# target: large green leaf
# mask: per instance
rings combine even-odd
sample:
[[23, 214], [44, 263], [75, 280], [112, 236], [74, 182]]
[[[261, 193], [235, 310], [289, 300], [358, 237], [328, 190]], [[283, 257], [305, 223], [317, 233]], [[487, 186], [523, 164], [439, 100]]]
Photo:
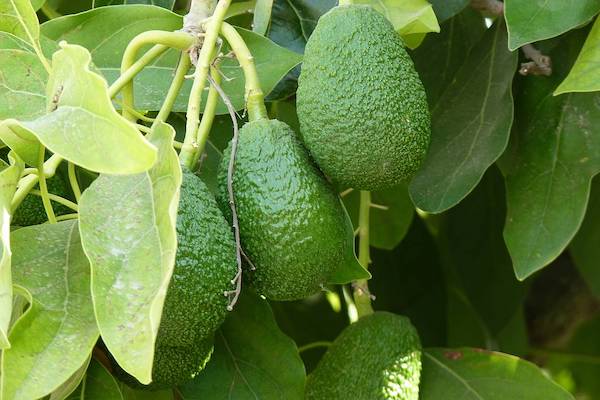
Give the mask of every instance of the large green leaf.
[[44, 4], [47, 1], [45, 0], [31, 0], [31, 4], [32, 4], [34, 10], [36, 11], [40, 9]]
[[582, 225], [570, 245], [570, 251], [575, 264], [596, 296], [600, 297], [600, 223], [600, 178], [596, 177], [593, 182], [592, 188], [585, 218]]
[[254, 14], [252, 26], [253, 31], [260, 35], [265, 35], [268, 29], [272, 11], [273, 5], [273, 0], [257, 0], [254, 9]]
[[32, 121], [22, 122], [12, 119], [0, 122], [0, 138], [10, 145], [15, 137], [24, 137], [28, 143], [23, 147], [13, 148], [27, 163], [36, 165], [35, 146], [30, 144], [34, 136], [45, 146], [55, 153], [76, 164], [93, 171], [117, 174], [137, 173], [149, 169], [156, 159], [156, 150], [144, 138], [134, 125], [120, 116], [113, 107], [109, 98], [105, 81], [99, 76], [89, 70], [90, 56], [86, 49], [80, 46], [63, 44], [60, 50], [53, 55], [53, 67], [46, 91], [46, 105], [48, 113]]
[[18, 229], [11, 234], [13, 253], [13, 267], [14, 282], [28, 290], [30, 307], [13, 327], [10, 333], [11, 348], [3, 351], [2, 358], [1, 392], [4, 400], [20, 399], [27, 400], [40, 398], [54, 391], [85, 363], [98, 337], [98, 329], [94, 317], [90, 289], [90, 278], [89, 263], [82, 248], [76, 221], [67, 221], [56, 224], [40, 225]]
[[11, 118], [22, 120], [32, 120], [46, 113], [46, 99], [45, 90], [48, 74], [36, 55], [28, 51], [15, 49], [8, 49], [2, 48], [0, 52], [0, 120]]
[[144, 384], [150, 383], [155, 341], [167, 288], [172, 274], [177, 244], [175, 226], [181, 180], [181, 171], [177, 155], [172, 146], [174, 131], [168, 124], [158, 124], [147, 137], [159, 150], [158, 161], [152, 169], [141, 174], [120, 176], [112, 175], [100, 175], [84, 193], [80, 203], [80, 217], [83, 246], [91, 262], [92, 274], [92, 293], [96, 317], [103, 340], [121, 367]]
[[366, 4], [371, 6], [384, 15], [392, 24], [396, 30], [402, 37], [408, 48], [417, 48], [429, 32], [439, 32], [440, 28], [431, 4], [425, 0], [405, 0], [400, 2], [396, 0], [354, 0], [352, 4]]
[[470, 0], [430, 0], [430, 2], [433, 6], [433, 9], [440, 24], [441, 23], [451, 18], [455, 15], [461, 12], [468, 4]]
[[577, 59], [575, 64], [567, 77], [559, 86], [555, 91], [553, 95], [557, 95], [569, 92], [588, 92], [600, 90], [600, 19], [597, 19]]
[[193, 400], [234, 399], [238, 400], [253, 399], [274, 399], [299, 400], [304, 398], [305, 370], [294, 342], [279, 330], [267, 301], [248, 291], [242, 295], [234, 311], [216, 334], [215, 349], [209, 364], [193, 381], [180, 388], [182, 396], [185, 400]]
[[76, 390], [84, 379], [87, 370], [90, 363], [91, 358], [91, 354], [89, 354], [88, 358], [80, 368], [67, 380], [59, 387], [51, 393], [48, 400], [62, 400], [67, 398], [71, 395], [75, 393], [76, 395]]
[[501, 163], [506, 182], [508, 211], [504, 232], [504, 237], [512, 259], [516, 275], [520, 279], [526, 278], [549, 263], [563, 251], [578, 230], [585, 213], [592, 177], [600, 171], [600, 136], [598, 132], [600, 121], [600, 94], [570, 94], [556, 97], [552, 96], [556, 84], [562, 80], [580, 45], [580, 32], [576, 32], [558, 42], [558, 46], [547, 55], [563, 58], [564, 62], [556, 65], [552, 78], [542, 79], [522, 79], [521, 92], [517, 99], [518, 111], [515, 128], [509, 148]]
[[596, 0], [546, 0], [542, 1], [520, 0], [505, 0], [505, 17], [508, 25], [510, 50], [514, 50], [525, 44], [557, 36], [588, 21], [600, 11], [600, 3]]
[[11, 166], [5, 164], [4, 161], [0, 160], [0, 349], [4, 349], [10, 347], [8, 339], [8, 331], [11, 320], [11, 314], [13, 301], [12, 286], [11, 263], [10, 226], [11, 202], [23, 169], [23, 163], [16, 160]]
[[[408, 194], [408, 190], [406, 185], [400, 185], [393, 188], [376, 192], [372, 192], [372, 202], [374, 206], [370, 211], [370, 245], [378, 248], [390, 250], [400, 243], [406, 234], [411, 224], [415, 210]], [[342, 198], [356, 230], [358, 227], [358, 222], [360, 202], [360, 191], [353, 191]]]
[[94, 0], [91, 8], [96, 8], [104, 6], [108, 6], [126, 4], [126, 5], [139, 4], [152, 5], [164, 8], [171, 10], [175, 4], [175, 0]]
[[29, 0], [4, 0], [0, 2], [0, 31], [10, 33], [24, 40], [33, 46], [35, 46], [39, 38], [40, 33], [38, 20], [34, 10]]
[[85, 384], [82, 388], [81, 399], [90, 400], [124, 400], [118, 383], [110, 373], [102, 364], [95, 360], [92, 360], [85, 376]]
[[424, 350], [422, 359], [423, 365], [420, 387], [420, 400], [444, 400], [448, 399], [477, 400], [535, 399], [554, 400], [574, 400], [570, 394], [548, 378], [539, 368], [528, 362], [513, 356], [477, 349], [463, 348], [459, 349], [430, 349]]
[[417, 207], [429, 212], [436, 213], [441, 212], [457, 204], [475, 187], [487, 169], [503, 152], [508, 142], [513, 116], [512, 80], [517, 62], [517, 54], [507, 50], [505, 24], [499, 23], [487, 31], [481, 40], [473, 49], [453, 77], [451, 83], [443, 92], [437, 102], [432, 108], [432, 139], [425, 162], [411, 183], [410, 188], [411, 195]]
[[[56, 41], [64, 40], [84, 46], [90, 50], [94, 63], [111, 83], [120, 76], [120, 59], [129, 41], [138, 34], [148, 30], [162, 30], [171, 31], [180, 29], [182, 25], [182, 17], [162, 8], [140, 5], [103, 7], [79, 14], [52, 20], [42, 25], [43, 34]], [[300, 55], [279, 46], [261, 35], [239, 28], [239, 31], [254, 57], [263, 91], [268, 94], [285, 74], [302, 60]], [[169, 51], [142, 71], [135, 79], [134, 86], [136, 107], [145, 110], [159, 110], [170, 85], [178, 58], [178, 51]], [[236, 108], [241, 109], [245, 107], [243, 73], [236, 60], [226, 59], [221, 64], [221, 69], [227, 78], [223, 80], [222, 86]], [[173, 110], [179, 112], [184, 112], [187, 108], [187, 101], [192, 82], [188, 80], [177, 98]], [[221, 101], [216, 113], [227, 114], [227, 109]], [[106, 36], [110, 36], [111, 40], [107, 41]]]

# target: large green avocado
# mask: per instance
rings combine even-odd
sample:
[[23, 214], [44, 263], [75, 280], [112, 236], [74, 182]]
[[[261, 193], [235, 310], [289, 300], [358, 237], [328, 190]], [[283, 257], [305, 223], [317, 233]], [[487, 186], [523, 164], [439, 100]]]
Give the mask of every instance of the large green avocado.
[[347, 327], [332, 344], [315, 369], [308, 377], [306, 388], [306, 400], [345, 400], [349, 399], [366, 400], [418, 400], [421, 365], [421, 346], [417, 332], [406, 317], [384, 312], [376, 312]]
[[[47, 221], [47, 217], [41, 197], [29, 193], [23, 200], [12, 217], [11, 224], [14, 226], [28, 226], [41, 224]], [[66, 198], [70, 198], [70, 190], [60, 174], [55, 176], [47, 180], [47, 184], [49, 193], [55, 194]], [[53, 210], [57, 216], [66, 214], [73, 211], [62, 205], [52, 201]]]
[[[356, 262], [353, 251], [352, 228], [338, 196], [315, 165], [291, 128], [279, 121], [264, 119], [248, 123], [240, 130], [233, 183], [242, 247], [256, 269], [248, 268], [246, 275], [258, 293], [272, 300], [293, 300], [307, 297], [321, 290], [330, 274], [344, 262]], [[229, 209], [227, 185], [227, 174], [231, 148], [231, 143], [225, 153], [218, 176], [219, 188], [218, 200], [226, 214]]]
[[430, 141], [430, 119], [425, 91], [411, 60], [404, 47], [401, 39], [387, 19], [368, 5], [337, 6], [321, 17], [307, 44], [297, 92], [297, 107], [303, 141], [323, 172], [342, 186], [363, 190], [380, 190], [410, 179], [418, 169], [425, 156]]
[[155, 347], [155, 354], [151, 385], [144, 386], [125, 373], [121, 372], [120, 377], [128, 384], [153, 390], [174, 386], [189, 380], [204, 367], [212, 352], [214, 331], [220, 326], [228, 313], [227, 308], [229, 300], [224, 293], [235, 288], [231, 281], [237, 273], [236, 249], [233, 234], [229, 225], [219, 208], [213, 196], [201, 179], [184, 168], [176, 226], [178, 243], [175, 266], [165, 301]]

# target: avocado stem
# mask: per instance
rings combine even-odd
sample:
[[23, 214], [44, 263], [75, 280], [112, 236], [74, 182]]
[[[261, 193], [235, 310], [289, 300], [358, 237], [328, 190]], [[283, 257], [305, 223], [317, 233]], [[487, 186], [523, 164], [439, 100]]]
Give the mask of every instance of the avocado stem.
[[254, 58], [248, 48], [246, 44], [241, 36], [234, 27], [224, 22], [221, 28], [221, 34], [227, 41], [231, 47], [243, 71], [245, 79], [245, 98], [248, 111], [249, 121], [254, 121], [268, 118], [268, 114], [264, 102], [264, 94], [261, 88], [257, 70], [254, 62]]
[[40, 194], [44, 208], [48, 218], [48, 221], [52, 224], [57, 223], [56, 217], [49, 197], [48, 189], [45, 176], [43, 172], [44, 167], [45, 153], [45, 147], [40, 145], [39, 161], [38, 163], [40, 172], [38, 175], [39, 182]]
[[[361, 191], [360, 196], [359, 223], [359, 263], [367, 270], [370, 262], [370, 221], [371, 193], [368, 191]], [[367, 280], [358, 280], [353, 283], [353, 295], [355, 304], [359, 318], [374, 313], [371, 303], [371, 295], [369, 291]]]
[[171, 112], [171, 111], [185, 80], [185, 77], [191, 66], [191, 62], [187, 52], [182, 52], [175, 72], [175, 75], [170, 86], [162, 106], [152, 124], [154, 126], [160, 122], [165, 122]]
[[[175, 48], [181, 50], [187, 50], [197, 42], [197, 38], [189, 33], [183, 32], [151, 31], [147, 31], [136, 36], [128, 45], [123, 55], [121, 66], [121, 75], [109, 88], [109, 95], [112, 99], [119, 91], [122, 91], [123, 103], [130, 108], [134, 109], [133, 78], [147, 65], [170, 48]], [[141, 48], [149, 44], [155, 45], [143, 55], [140, 59], [136, 61], [136, 57]], [[124, 107], [122, 113], [124, 117], [130, 120], [134, 120], [136, 118]]]
[[63, 158], [56, 154], [54, 154], [43, 164], [43, 168], [38, 169], [38, 172], [30, 174], [24, 177], [19, 181], [18, 188], [11, 202], [11, 209], [13, 214], [18, 207], [27, 195], [35, 186], [39, 180], [39, 175], [43, 174], [45, 178], [50, 178], [55, 174], [58, 167], [63, 160]]
[[216, 112], [216, 108], [218, 104], [219, 97], [219, 93], [217, 89], [221, 81], [221, 76], [218, 70], [218, 61], [214, 61], [209, 78], [210, 83], [211, 83], [208, 95], [207, 100], [199, 127], [196, 140], [197, 148], [194, 161], [193, 160], [194, 165], [197, 163], [200, 156], [203, 152], [210, 133]]
[[180, 154], [180, 161], [182, 165], [186, 166], [190, 169], [193, 169], [197, 148], [196, 138], [198, 137], [198, 133], [200, 122], [200, 107], [202, 95], [208, 76], [211, 63], [214, 54], [219, 32], [229, 6], [232, 0], [220, 0], [217, 5], [212, 16], [206, 24], [206, 33], [200, 50], [198, 55], [192, 88], [190, 93], [186, 115], [186, 132], [184, 142]]

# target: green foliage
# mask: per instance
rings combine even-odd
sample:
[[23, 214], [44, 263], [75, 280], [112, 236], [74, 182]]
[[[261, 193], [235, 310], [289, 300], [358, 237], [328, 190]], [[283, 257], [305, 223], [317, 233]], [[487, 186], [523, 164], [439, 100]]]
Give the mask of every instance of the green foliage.
[[333, 9], [322, 18], [307, 45], [298, 92], [298, 113], [303, 141], [325, 174], [344, 187], [367, 190], [385, 189], [409, 179], [416, 171], [425, 155], [429, 141], [429, 119], [424, 90], [409, 58], [392, 26], [377, 12], [366, 6], [344, 6]]
[[306, 399], [346, 399], [351, 397], [377, 400], [381, 399], [400, 400], [417, 400], [419, 396], [418, 386], [421, 367], [421, 345], [416, 331], [407, 318], [384, 312], [378, 312], [362, 319], [346, 328], [331, 345], [315, 370], [308, 376]]
[[[220, 3], [216, 14], [202, 23], [184, 15], [191, 0], [0, 0], [0, 399], [5, 400], [149, 400], [454, 399], [589, 400], [599, 398], [600, 261], [600, 102], [598, 80], [599, 0], [560, 1], [490, 0], [197, 0], [196, 6]], [[158, 43], [176, 46], [153, 58], [146, 52]]]
[[422, 377], [420, 389], [420, 398], [425, 400], [447, 398], [484, 399], [507, 399], [512, 398], [560, 400], [574, 399], [571, 395], [549, 379], [536, 367], [528, 362], [509, 355], [476, 349], [461, 349], [425, 349], [422, 356], [423, 364]]
[[[357, 262], [353, 253], [352, 228], [338, 197], [312, 162], [292, 130], [284, 123], [274, 120], [259, 120], [245, 124], [240, 133], [239, 146], [236, 156], [233, 184], [243, 250], [256, 270], [248, 267], [247, 276], [258, 293], [274, 300], [293, 300], [303, 298], [322, 290], [334, 271], [338, 269], [351, 269]], [[225, 151], [219, 174], [220, 189], [218, 199], [224, 211], [229, 213], [229, 204], [227, 186], [227, 173], [231, 150], [229, 146]]]

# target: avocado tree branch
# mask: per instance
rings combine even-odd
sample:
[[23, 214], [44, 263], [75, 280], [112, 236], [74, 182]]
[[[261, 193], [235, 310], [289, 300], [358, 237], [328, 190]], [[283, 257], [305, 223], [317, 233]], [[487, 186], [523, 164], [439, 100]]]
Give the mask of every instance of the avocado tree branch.
[[219, 60], [217, 57], [211, 69], [211, 73], [208, 77], [210, 87], [205, 107], [203, 112], [198, 131], [196, 141], [198, 148], [197, 147], [196, 157], [194, 161], [194, 166], [198, 161], [198, 159], [203, 152], [210, 133], [216, 112], [216, 107], [217, 107], [220, 94], [217, 88], [220, 88], [221, 76], [218, 68]]
[[537, 75], [550, 76], [552, 73], [552, 61], [550, 57], [543, 54], [531, 44], [527, 44], [523, 46], [522, 45], [521, 49], [526, 58], [532, 61], [521, 64], [519, 71], [520, 74], [525, 76], [528, 75]]
[[[360, 201], [359, 220], [359, 263], [367, 270], [370, 263], [370, 221], [371, 193], [368, 191], [361, 191]], [[368, 286], [367, 280], [358, 280], [353, 283], [353, 296], [359, 319], [374, 312], [371, 303], [371, 295]]]
[[[206, 25], [203, 43], [198, 55], [192, 88], [190, 94], [186, 115], [186, 132], [183, 146], [180, 153], [180, 159], [181, 163], [191, 169], [196, 158], [197, 145], [196, 140], [198, 133], [200, 118], [200, 108], [202, 93], [204, 89], [209, 73], [210, 66], [214, 55], [220, 29], [231, 0], [220, 0], [208, 22], [201, 22], [200, 26]], [[192, 10], [195, 4], [192, 3]]]
[[226, 308], [231, 312], [237, 302], [241, 293], [243, 269], [242, 268], [242, 254], [244, 254], [242, 249], [239, 228], [239, 224], [235, 200], [233, 184], [233, 178], [235, 167], [235, 160], [237, 152], [237, 148], [239, 137], [239, 128], [235, 109], [229, 98], [215, 80], [211, 76], [207, 76], [211, 85], [218, 93], [227, 107], [233, 126], [233, 136], [227, 175], [227, 180], [228, 200], [231, 211], [232, 224], [236, 246], [237, 273], [230, 283], [235, 284], [235, 289], [231, 291], [227, 291], [223, 294], [231, 298], [230, 302]]
[[49, 196], [48, 189], [45, 176], [43, 172], [44, 167], [45, 153], [45, 147], [40, 145], [39, 161], [38, 165], [39, 171], [38, 176], [40, 191], [40, 195], [42, 200], [43, 206], [48, 218], [48, 221], [52, 224], [57, 223], [56, 218]]
[[12, 215], [27, 195], [35, 186], [39, 180], [39, 175], [43, 174], [45, 178], [50, 178], [55, 174], [58, 167], [63, 160], [59, 155], [54, 154], [43, 164], [43, 168], [38, 169], [36, 173], [30, 174], [22, 178], [19, 182], [17, 190], [12, 200], [11, 205]]
[[163, 102], [163, 104], [158, 114], [153, 122], [153, 126], [159, 122], [165, 122], [170, 113], [185, 80], [186, 75], [191, 66], [190, 58], [186, 52], [182, 52], [180, 56], [173, 80], [170, 86], [167, 94]]

